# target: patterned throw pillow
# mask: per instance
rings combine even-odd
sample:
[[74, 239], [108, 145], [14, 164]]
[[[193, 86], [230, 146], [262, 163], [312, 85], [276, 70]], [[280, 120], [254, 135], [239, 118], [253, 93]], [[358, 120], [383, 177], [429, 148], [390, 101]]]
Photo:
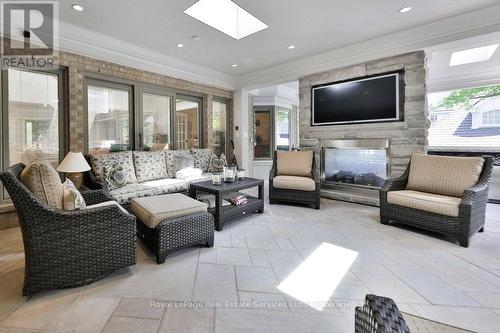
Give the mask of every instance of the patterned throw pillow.
[[123, 170], [123, 173], [127, 183], [136, 183], [137, 181], [133, 162], [132, 153], [130, 150], [125, 152], [119, 152], [103, 154], [95, 155], [91, 155], [91, 162], [92, 170], [99, 181], [105, 181], [104, 170], [103, 171], [105, 162], [108, 166], [110, 162], [119, 162]]
[[181, 170], [188, 168], [194, 168], [195, 166], [194, 156], [190, 155], [180, 155], [176, 157], [176, 173]]
[[189, 150], [166, 150], [165, 153], [166, 164], [168, 176], [170, 178], [175, 178], [175, 177], [177, 170], [177, 160], [179, 157], [186, 156], [190, 156], [190, 154]]
[[137, 180], [140, 183], [145, 181], [159, 179], [168, 177], [166, 165], [165, 155], [164, 151], [157, 151], [153, 152], [143, 151], [133, 151], [133, 158]]
[[86, 204], [83, 197], [71, 180], [68, 179], [62, 184], [63, 188], [63, 210], [73, 210], [82, 209], [86, 208]]
[[211, 157], [213, 153], [212, 153], [211, 149], [198, 149], [194, 148], [191, 150], [194, 157], [194, 168], [198, 168], [203, 170], [203, 172], [208, 172], [209, 170]]
[[127, 183], [127, 179], [122, 166], [119, 161], [114, 161], [110, 160], [105, 162], [103, 166], [104, 180], [110, 187], [111, 191], [112, 190], [125, 186]]
[[222, 153], [218, 158], [216, 154], [212, 154], [211, 158], [210, 159], [208, 172], [212, 173], [217, 172], [221, 172], [223, 171], [223, 167], [227, 165], [227, 161], [225, 156], [226, 155]]

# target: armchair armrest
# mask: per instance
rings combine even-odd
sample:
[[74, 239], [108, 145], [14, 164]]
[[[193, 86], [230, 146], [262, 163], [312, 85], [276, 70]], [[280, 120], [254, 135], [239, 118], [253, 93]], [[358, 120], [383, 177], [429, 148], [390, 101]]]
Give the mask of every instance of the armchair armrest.
[[272, 181], [276, 176], [277, 172], [277, 168], [276, 157], [274, 157], [273, 164], [269, 174], [269, 180]]
[[408, 181], [410, 166], [409, 164], [407, 168], [405, 171], [401, 176], [387, 179], [384, 184], [380, 191], [386, 193], [390, 191], [404, 190], [406, 187]]
[[489, 183], [487, 182], [480, 182], [474, 186], [464, 191], [460, 205], [471, 206], [479, 200], [483, 200], [487, 203], [488, 197]]
[[114, 201], [114, 199], [110, 196], [108, 192], [104, 190], [92, 190], [88, 191], [85, 191], [81, 192], [86, 204], [88, 205], [92, 205], [108, 201]]

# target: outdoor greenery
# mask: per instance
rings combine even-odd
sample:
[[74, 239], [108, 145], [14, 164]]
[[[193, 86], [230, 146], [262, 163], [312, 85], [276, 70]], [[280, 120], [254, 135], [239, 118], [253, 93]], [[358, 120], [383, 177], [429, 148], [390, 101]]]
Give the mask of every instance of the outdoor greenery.
[[478, 102], [488, 97], [496, 96], [500, 95], [500, 85], [495, 86], [489, 86], [485, 87], [469, 88], [455, 91], [441, 101], [440, 106], [447, 109], [452, 109], [455, 107], [462, 107], [468, 110], [472, 107]]

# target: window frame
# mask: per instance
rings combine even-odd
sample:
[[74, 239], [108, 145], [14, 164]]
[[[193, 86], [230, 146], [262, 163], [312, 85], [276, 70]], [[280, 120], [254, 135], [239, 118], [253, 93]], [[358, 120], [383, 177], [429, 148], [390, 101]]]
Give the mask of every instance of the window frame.
[[137, 100], [135, 97], [135, 89], [134, 85], [131, 85], [124, 82], [112, 81], [102, 78], [89, 76], [85, 78], [84, 83], [84, 148], [84, 154], [89, 154], [89, 134], [88, 111], [88, 90], [89, 86], [96, 86], [106, 88], [121, 90], [125, 90], [129, 92], [129, 145], [130, 151], [134, 149], [136, 143], [135, 136], [135, 125], [136, 121], [134, 117], [134, 112], [136, 108], [135, 101]]
[[[225, 103], [226, 107], [226, 111], [225, 132], [225, 151], [223, 152], [227, 158], [229, 155], [229, 147], [231, 143], [230, 132], [231, 127], [230, 120], [230, 99], [221, 97], [213, 97], [212, 100], [212, 115], [213, 113], [213, 102]], [[213, 124], [211, 125], [212, 131], [212, 137], [213, 135]], [[212, 138], [212, 147], [213, 145], [213, 136]]]
[[206, 145], [203, 135], [204, 135], [204, 121], [203, 117], [205, 112], [204, 104], [205, 100], [203, 96], [195, 94], [176, 93], [174, 104], [174, 119], [173, 123], [174, 129], [172, 133], [173, 137], [172, 141], [173, 145], [173, 149], [177, 150], [178, 148], [176, 137], [177, 133], [176, 124], [175, 120], [177, 113], [177, 99], [181, 99], [184, 100], [198, 103], [198, 126], [199, 144], [197, 149], [203, 149]]
[[144, 148], [144, 139], [143, 141], [144, 133], [144, 110], [143, 105], [144, 100], [143, 98], [144, 94], [148, 94], [162, 96], [171, 98], [170, 103], [170, 113], [169, 146], [173, 148], [174, 137], [173, 132], [175, 128], [175, 108], [176, 92], [170, 89], [161, 87], [143, 84], [144, 85], [138, 85], [138, 101], [139, 107], [136, 113], [136, 126], [139, 130], [135, 134], [137, 143], [135, 148], [142, 151]]
[[[30, 69], [14, 68], [14, 70], [52, 75], [56, 75], [58, 80], [58, 130], [59, 152], [59, 162], [61, 162], [69, 151], [69, 122], [68, 75], [68, 68], [60, 66], [56, 69], [51, 70], [39, 69]], [[0, 121], [0, 128], [2, 131], [0, 139], [0, 169], [5, 170], [9, 167], [9, 130], [8, 126], [9, 108], [9, 103], [8, 70], [2, 70], [0, 76], [0, 108], [1, 112]], [[0, 184], [0, 202], [10, 200], [4, 194], [3, 184]]]
[[133, 101], [131, 111], [131, 122], [130, 127], [133, 132], [130, 134], [131, 142], [131, 150], [142, 151], [140, 144], [139, 133], [134, 130], [139, 128], [142, 136], [142, 118], [143, 114], [142, 105], [142, 92], [156, 93], [167, 96], [172, 96], [173, 98], [171, 127], [172, 127], [170, 142], [172, 142], [170, 149], [177, 149], [175, 138], [176, 133], [175, 130], [176, 100], [178, 98], [193, 100], [199, 102], [199, 133], [201, 140], [200, 148], [204, 148], [207, 144], [204, 139], [204, 116], [206, 113], [206, 102], [207, 98], [206, 94], [193, 92], [136, 81], [124, 79], [110, 75], [92, 72], [86, 72], [83, 74], [84, 78], [84, 140], [83, 154], [89, 154], [88, 139], [88, 86], [88, 82], [97, 81], [103, 81], [112, 84], [132, 86], [133, 90]]

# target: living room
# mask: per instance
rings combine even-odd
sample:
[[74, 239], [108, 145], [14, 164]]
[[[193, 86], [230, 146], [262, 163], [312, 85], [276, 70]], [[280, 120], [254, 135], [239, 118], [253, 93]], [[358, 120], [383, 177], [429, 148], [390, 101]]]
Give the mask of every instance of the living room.
[[0, 1], [2, 21], [0, 123], [0, 332], [231, 332], [235, 331], [390, 332], [496, 332], [500, 326], [500, 85], [500, 1], [442, 1], [435, 3], [386, 0], [375, 3], [315, 1], [313, 6], [281, 0], [268, 2], [246, 0], [84, 1]]

